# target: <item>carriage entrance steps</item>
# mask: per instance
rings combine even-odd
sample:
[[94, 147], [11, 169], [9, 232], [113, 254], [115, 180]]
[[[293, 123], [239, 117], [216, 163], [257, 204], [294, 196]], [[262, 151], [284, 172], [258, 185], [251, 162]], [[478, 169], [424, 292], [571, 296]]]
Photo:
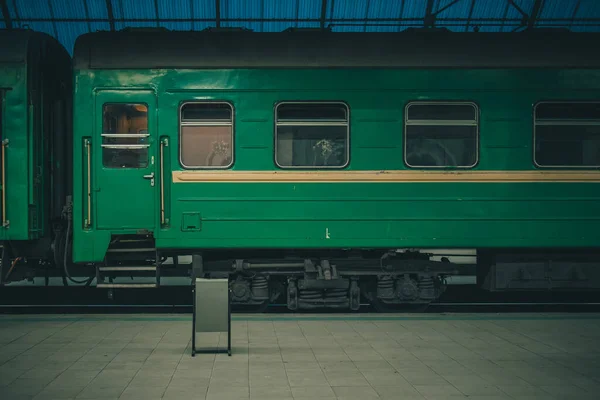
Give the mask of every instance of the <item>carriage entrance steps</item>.
[[112, 289], [119, 288], [131, 289], [144, 288], [156, 288], [160, 286], [161, 273], [161, 264], [160, 257], [153, 243], [150, 245], [137, 245], [133, 246], [129, 244], [110, 247], [107, 252], [104, 262], [96, 265], [96, 287]]

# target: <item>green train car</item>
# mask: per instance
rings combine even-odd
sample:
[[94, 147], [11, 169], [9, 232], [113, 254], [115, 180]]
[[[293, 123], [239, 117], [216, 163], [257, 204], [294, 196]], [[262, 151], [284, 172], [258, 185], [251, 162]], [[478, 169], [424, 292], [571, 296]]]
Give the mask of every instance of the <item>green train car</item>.
[[[61, 44], [49, 35], [29, 30], [0, 30], [0, 129], [1, 145], [0, 240], [2, 244], [2, 261], [0, 265], [0, 283], [27, 278], [62, 265], [66, 240], [66, 207], [72, 188], [71, 172], [72, 126], [72, 86], [71, 57]], [[23, 264], [32, 268], [20, 268]]]

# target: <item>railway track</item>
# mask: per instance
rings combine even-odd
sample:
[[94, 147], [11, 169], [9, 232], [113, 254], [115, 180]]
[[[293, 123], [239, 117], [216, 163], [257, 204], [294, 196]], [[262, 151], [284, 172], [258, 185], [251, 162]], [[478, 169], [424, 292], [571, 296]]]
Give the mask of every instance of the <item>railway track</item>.
[[[159, 289], [139, 290], [132, 294], [131, 291], [115, 291], [113, 298], [109, 299], [106, 291], [87, 287], [1, 287], [0, 292], [0, 313], [24, 314], [45, 313], [191, 313], [192, 307], [191, 292], [182, 287], [166, 287]], [[471, 285], [456, 285], [448, 288], [439, 300], [425, 307], [419, 306], [397, 307], [389, 312], [402, 313], [484, 312], [585, 312], [600, 311], [600, 293], [596, 291], [571, 293], [567, 292], [548, 292], [494, 293], [483, 291]], [[264, 313], [294, 313], [286, 308], [285, 304], [276, 303], [268, 306]], [[294, 312], [300, 314], [351, 313], [347, 310], [318, 309], [316, 310]], [[357, 313], [378, 313], [375, 307], [368, 303], [363, 303]], [[233, 306], [233, 313], [257, 313], [254, 309], [241, 306]]]

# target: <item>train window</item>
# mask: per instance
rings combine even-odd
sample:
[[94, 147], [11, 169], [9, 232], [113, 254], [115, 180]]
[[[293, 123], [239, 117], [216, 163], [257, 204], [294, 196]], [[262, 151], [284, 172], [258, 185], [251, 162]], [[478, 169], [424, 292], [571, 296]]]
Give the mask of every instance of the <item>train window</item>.
[[405, 133], [404, 154], [406, 166], [421, 168], [454, 167], [468, 168], [476, 165], [478, 156], [478, 109], [475, 104], [454, 102], [450, 103], [434, 102], [412, 102], [407, 105], [405, 112]]
[[600, 102], [544, 102], [537, 104], [534, 108], [534, 163], [541, 167], [600, 167]]
[[276, 107], [275, 162], [280, 168], [343, 168], [348, 164], [349, 156], [349, 109], [344, 103], [281, 103]]
[[207, 103], [186, 103], [181, 107], [180, 118], [180, 162], [186, 168], [229, 168], [233, 162], [233, 108], [229, 103], [217, 102], [209, 102]]
[[144, 104], [133, 104], [113, 103], [103, 105], [102, 142], [102, 157], [104, 166], [110, 168], [145, 168], [148, 164], [148, 149], [149, 145], [148, 124], [148, 107]]

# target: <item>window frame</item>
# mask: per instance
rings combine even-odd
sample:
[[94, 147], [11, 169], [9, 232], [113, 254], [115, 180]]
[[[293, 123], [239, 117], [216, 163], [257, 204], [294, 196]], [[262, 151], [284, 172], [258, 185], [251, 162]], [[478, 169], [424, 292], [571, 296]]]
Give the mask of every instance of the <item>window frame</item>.
[[[344, 169], [348, 167], [350, 163], [350, 154], [351, 111], [349, 104], [344, 101], [319, 101], [321, 100], [299, 101], [286, 100], [277, 102], [274, 107], [273, 133], [274, 143], [274, 149], [273, 153], [275, 166], [280, 169], [286, 170], [291, 169], [299, 170], [303, 169], [312, 170], [324, 169], [328, 170], [333, 169], [337, 170], [340, 169]], [[346, 123], [344, 124], [346, 127], [346, 162], [340, 166], [284, 166], [280, 165], [277, 159], [278, 127], [278, 110], [281, 105], [286, 105], [289, 104], [299, 104], [303, 105], [305, 104], [328, 105], [332, 104], [337, 105], [342, 105], [346, 111]]]
[[[480, 159], [480, 109], [477, 103], [473, 101], [459, 100], [415, 100], [407, 102], [404, 108], [403, 135], [403, 161], [405, 166], [411, 169], [472, 169], [478, 166]], [[473, 165], [463, 166], [413, 166], [408, 163], [407, 158], [407, 128], [409, 125], [418, 126], [435, 126], [433, 125], [446, 126], [450, 125], [459, 126], [475, 126], [475, 159]], [[471, 120], [456, 120], [449, 123], [449, 120], [414, 120], [422, 123], [409, 123], [408, 113], [409, 109], [413, 105], [468, 105], [474, 108], [475, 121], [475, 125], [469, 125], [455, 122], [471, 122]], [[431, 122], [426, 125], [425, 121]]]
[[[536, 126], [537, 128], [536, 117], [537, 107], [542, 104], [586, 104], [595, 103], [600, 105], [600, 100], [540, 100], [533, 104], [532, 111], [532, 158], [533, 164], [536, 168], [545, 169], [568, 169], [591, 170], [596, 170], [600, 169], [600, 164], [593, 166], [562, 165], [540, 165], [536, 159]], [[565, 119], [561, 119], [561, 121], [569, 121]]]
[[[178, 115], [178, 138], [179, 142], [178, 147], [178, 156], [181, 167], [187, 170], [224, 170], [231, 169], [235, 163], [235, 108], [232, 102], [225, 100], [185, 100], [180, 103]], [[183, 107], [189, 104], [226, 104], [231, 109], [231, 162], [226, 166], [189, 166], [185, 164], [182, 159], [182, 127], [183, 129], [182, 113]], [[206, 126], [208, 125], [196, 124], [194, 126]]]
[[[102, 169], [116, 170], [126, 170], [124, 169], [134, 170], [147, 169], [151, 164], [151, 152], [150, 150], [152, 146], [150, 131], [150, 104], [146, 102], [137, 102], [133, 101], [127, 102], [111, 101], [107, 101], [101, 104], [101, 111], [102, 115], [100, 136], [101, 158]], [[104, 129], [104, 114], [106, 105], [142, 105], [146, 107], [146, 133], [144, 134], [137, 133], [133, 134], [105, 134]], [[124, 135], [120, 138], [125, 138], [146, 137], [148, 140], [148, 144], [144, 145], [123, 145], [122, 149], [126, 149], [126, 146], [141, 146], [143, 147], [132, 148], [129, 150], [138, 150], [147, 149], [147, 155], [146, 162], [143, 166], [131, 167], [115, 167], [104, 165], [104, 149], [114, 149], [117, 147], [108, 147], [113, 145], [106, 145], [103, 141], [104, 138], [119, 138], [119, 135]]]

